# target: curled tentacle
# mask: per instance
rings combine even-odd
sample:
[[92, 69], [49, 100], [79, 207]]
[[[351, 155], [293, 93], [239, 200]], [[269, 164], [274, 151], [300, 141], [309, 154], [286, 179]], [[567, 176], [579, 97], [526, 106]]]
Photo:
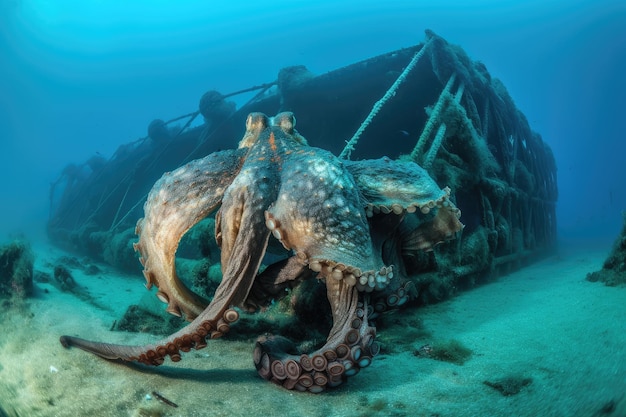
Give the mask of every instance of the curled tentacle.
[[[376, 332], [371, 321], [377, 313], [405, 302], [409, 289], [404, 283], [403, 256], [418, 250], [428, 250], [438, 243], [453, 236], [462, 226], [458, 220], [459, 212], [450, 201], [450, 189], [440, 189], [424, 170], [415, 164], [383, 159], [357, 162], [340, 160], [327, 151], [308, 146], [295, 129], [295, 119], [291, 113], [282, 113], [271, 119], [260, 113], [251, 113], [246, 122], [246, 132], [237, 150], [216, 153], [164, 175], [152, 189], [145, 206], [146, 217], [137, 223], [138, 242], [134, 248], [140, 253], [148, 288], [155, 284], [159, 289], [157, 296], [168, 304], [167, 311], [193, 320], [187, 327], [156, 343], [143, 346], [128, 346], [93, 342], [70, 336], [61, 336], [61, 343], [66, 347], [75, 346], [105, 358], [160, 365], [168, 355], [174, 361], [181, 360], [181, 352], [205, 347], [207, 338], [221, 337], [239, 316], [232, 307], [258, 308], [283, 295], [285, 289], [315, 274], [325, 281], [333, 317], [333, 326], [324, 346], [311, 353], [300, 353], [289, 340], [281, 337], [263, 337], [256, 343], [253, 361], [260, 375], [289, 389], [316, 392], [338, 385], [370, 364], [380, 348], [374, 340]], [[189, 228], [218, 207], [215, 236], [221, 251], [222, 280], [209, 306], [183, 285], [176, 275], [174, 261], [179, 240]], [[270, 236], [295, 255], [271, 266], [257, 276]], [[427, 216], [412, 228], [401, 226], [404, 218]]]
[[[240, 210], [244, 214], [234, 228], [223, 236], [223, 245], [232, 249], [227, 251], [229, 257], [225, 258], [222, 251], [223, 278], [209, 306], [187, 326], [169, 337], [154, 344], [143, 346], [127, 346], [93, 342], [69, 336], [62, 336], [60, 341], [64, 347], [74, 346], [108, 359], [120, 359], [126, 361], [136, 361], [151, 365], [160, 365], [168, 354], [174, 362], [180, 360], [180, 351], [188, 351], [192, 348], [199, 349], [206, 346], [206, 338], [218, 338], [228, 331], [229, 324], [235, 321], [239, 315], [233, 310], [229, 310], [231, 306], [239, 306], [244, 302], [251, 287], [266, 249], [269, 236], [269, 232], [264, 226], [262, 211], [245, 210], [247, 204], [258, 204], [265, 197], [246, 194], [246, 190], [233, 194], [224, 200], [222, 210]], [[245, 233], [239, 233], [240, 229]]]
[[136, 232], [139, 236], [139, 240], [133, 247], [140, 253], [148, 290], [153, 284], [159, 288], [157, 295], [160, 300], [168, 304], [167, 311], [178, 316], [185, 315], [188, 320], [195, 318], [205, 307], [207, 302], [188, 289], [177, 276], [174, 263], [176, 251], [180, 239], [191, 227], [204, 218], [219, 205], [226, 187], [233, 181], [243, 162], [246, 150], [229, 150], [212, 154], [204, 158], [193, 161], [184, 166], [162, 176], [155, 184], [150, 193], [144, 206], [145, 217], [139, 220], [136, 227]]
[[419, 210], [424, 213], [448, 200], [450, 194], [448, 189], [440, 189], [424, 169], [412, 162], [392, 160], [386, 157], [374, 160], [352, 161], [344, 161], [344, 165], [352, 175], [367, 204], [365, 208], [368, 218], [377, 213], [387, 214], [391, 213], [400, 214], [405, 211], [411, 213]]
[[[108, 359], [117, 359], [160, 365], [168, 355], [175, 361], [180, 360], [180, 351], [187, 351], [192, 348], [199, 349], [206, 346], [206, 337], [215, 338], [224, 334], [237, 316], [230, 306], [241, 306], [246, 299], [251, 288], [266, 250], [270, 232], [265, 226], [264, 211], [276, 198], [278, 173], [259, 162], [272, 146], [268, 144], [249, 151], [245, 148], [233, 151], [235, 155], [247, 155], [246, 163], [233, 174], [234, 180], [221, 184], [227, 189], [210, 189], [213, 193], [211, 197], [189, 196], [187, 191], [177, 191], [176, 178], [166, 180], [164, 186], [155, 187], [152, 194], [157, 194], [146, 207], [146, 218], [138, 245], [143, 257], [146, 249], [149, 256], [143, 261], [147, 271], [151, 271], [152, 257], [156, 257], [165, 281], [158, 281], [161, 286], [176, 284], [176, 288], [184, 288], [175, 276], [174, 257], [179, 238], [193, 223], [188, 217], [199, 216], [203, 210], [193, 205], [212, 206], [222, 202], [216, 226], [216, 233], [219, 237], [223, 278], [210, 304], [186, 327], [157, 343], [144, 346], [127, 346], [93, 342], [69, 336], [61, 336], [61, 342], [65, 347], [74, 346]], [[259, 139], [259, 133], [273, 136], [273, 132], [263, 131], [268, 122], [267, 116], [255, 114], [248, 118], [246, 137]], [[184, 170], [179, 172], [183, 184], [177, 184], [197, 191], [187, 178], [188, 174]], [[265, 182], [257, 187], [249, 187], [255, 175], [265, 178]], [[185, 212], [177, 214], [180, 207], [185, 208]], [[213, 180], [205, 179], [210, 184], [215, 185]]]
[[282, 336], [261, 337], [257, 342], [254, 353], [254, 363], [261, 376], [286, 388], [317, 393], [340, 384], [348, 377], [356, 374], [362, 368], [367, 367], [379, 350], [379, 345], [374, 341], [376, 329], [368, 324], [368, 305], [359, 302], [359, 291], [353, 286], [346, 285], [345, 280], [327, 280], [327, 291], [333, 314], [333, 327], [324, 346], [314, 352], [307, 354], [299, 354], [294, 344]]
[[387, 289], [382, 292], [372, 294], [371, 299], [371, 306], [373, 310], [371, 316], [369, 316], [370, 320], [375, 320], [381, 314], [386, 311], [400, 307], [407, 303], [410, 300], [416, 298], [417, 291], [413, 282], [409, 281], [406, 281], [392, 290]]
[[436, 245], [443, 242], [454, 238], [456, 232], [460, 231], [465, 226], [459, 221], [460, 211], [449, 201], [447, 205], [439, 207], [436, 215], [429, 220], [424, 222], [414, 229], [409, 231], [402, 232], [402, 239], [403, 251], [407, 253], [419, 251], [432, 251]]

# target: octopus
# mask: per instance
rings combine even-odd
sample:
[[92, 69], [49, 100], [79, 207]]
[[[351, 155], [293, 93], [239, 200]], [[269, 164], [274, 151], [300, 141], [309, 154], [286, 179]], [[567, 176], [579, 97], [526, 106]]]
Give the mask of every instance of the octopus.
[[[61, 336], [60, 341], [64, 347], [74, 346], [109, 360], [134, 361], [149, 365], [161, 365], [168, 356], [174, 362], [181, 361], [181, 352], [207, 347], [207, 340], [225, 335], [243, 312], [251, 312], [261, 309], [304, 280], [317, 279], [324, 282], [332, 316], [332, 325], [325, 344], [311, 352], [301, 352], [293, 341], [279, 335], [264, 335], [257, 340], [253, 355], [254, 364], [260, 376], [286, 388], [317, 393], [339, 385], [369, 365], [380, 350], [374, 320], [382, 311], [403, 305], [409, 300], [411, 289], [403, 261], [405, 254], [432, 250], [435, 245], [452, 238], [463, 227], [459, 220], [460, 212], [451, 201], [448, 187], [441, 189], [421, 167], [412, 162], [384, 158], [358, 161], [343, 160], [328, 151], [310, 146], [295, 128], [293, 113], [283, 112], [271, 118], [261, 113], [251, 113], [246, 120], [246, 131], [237, 148], [216, 152], [163, 175], [154, 185], [144, 206], [145, 216], [137, 222], [136, 230], [139, 240], [134, 246], [139, 253], [148, 289], [157, 286], [156, 296], [167, 305], [167, 311], [190, 321], [185, 327], [157, 342], [143, 346], [130, 346], [95, 342], [71, 336]], [[175, 265], [176, 251], [180, 240], [191, 227], [211, 214], [215, 214], [215, 238], [220, 249], [222, 278], [210, 303], [192, 292], [177, 275]], [[278, 247], [287, 256], [269, 265], [262, 265], [266, 252], [276, 252]]]

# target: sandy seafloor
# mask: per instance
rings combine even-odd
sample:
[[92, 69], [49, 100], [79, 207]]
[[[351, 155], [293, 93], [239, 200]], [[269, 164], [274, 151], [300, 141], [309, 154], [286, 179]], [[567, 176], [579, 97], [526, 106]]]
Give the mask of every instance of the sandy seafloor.
[[[252, 363], [253, 342], [230, 341], [226, 338], [209, 342], [208, 348], [184, 354], [182, 361], [157, 368], [135, 367], [109, 362], [76, 349], [65, 350], [57, 341], [62, 333], [111, 342], [139, 344], [157, 339], [151, 335], [116, 332], [108, 330], [130, 304], [136, 304], [146, 293], [141, 275], [134, 278], [108, 271], [92, 278], [74, 271], [75, 277], [106, 309], [100, 309], [50, 285], [37, 283], [35, 296], [21, 312], [11, 310], [0, 313], [0, 405], [11, 416], [388, 416], [626, 416], [626, 288], [587, 282], [584, 275], [600, 268], [611, 246], [588, 250], [560, 249], [558, 254], [436, 305], [396, 313], [400, 324], [380, 331], [389, 339], [428, 334], [409, 342], [401, 352], [377, 355], [372, 364], [342, 386], [318, 395], [288, 391], [259, 378]], [[475, 352], [465, 364], [459, 365], [413, 355], [413, 351], [433, 339], [445, 340], [455, 338]], [[516, 395], [505, 396], [482, 382], [516, 374], [533, 380]], [[36, 269], [62, 255], [56, 248], [36, 247]], [[180, 405], [176, 409], [147, 396], [154, 390]], [[420, 322], [423, 329], [411, 333], [410, 323]]]

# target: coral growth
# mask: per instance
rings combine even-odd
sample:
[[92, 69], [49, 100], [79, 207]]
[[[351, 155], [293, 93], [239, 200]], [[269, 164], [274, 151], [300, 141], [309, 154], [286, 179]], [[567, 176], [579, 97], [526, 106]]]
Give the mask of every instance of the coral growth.
[[10, 297], [16, 299], [23, 299], [32, 294], [33, 286], [33, 269], [34, 257], [29, 245], [26, 242], [16, 241], [0, 247], [0, 297]]
[[438, 341], [433, 343], [429, 352], [431, 358], [442, 361], [453, 363], [458, 365], [462, 365], [472, 356], [472, 351], [460, 342], [454, 339], [444, 341]]
[[615, 242], [611, 252], [605, 261], [601, 270], [590, 273], [586, 276], [587, 280], [594, 282], [599, 281], [603, 282], [608, 286], [626, 285], [626, 213], [624, 213], [624, 224], [621, 232]]
[[[113, 230], [98, 230], [98, 225], [93, 221], [87, 221], [80, 227], [70, 232], [66, 231], [61, 231], [58, 233], [63, 234], [64, 248], [70, 251], [88, 256], [94, 260], [103, 261], [119, 270], [129, 273], [138, 274], [141, 270], [141, 266], [134, 252], [132, 244], [137, 240], [134, 230], [134, 226], [117, 232]], [[72, 265], [65, 265], [72, 268], [77, 267]]]
[[113, 265], [125, 271], [136, 272], [139, 268], [138, 261], [133, 249], [133, 244], [136, 240], [136, 236], [133, 228], [129, 228], [118, 233], [109, 232], [106, 236], [106, 243], [104, 247], [103, 258], [108, 264]]
[[207, 258], [212, 264], [220, 262], [220, 250], [216, 242], [215, 235], [215, 217], [208, 217], [192, 227], [183, 237], [180, 242], [175, 256], [185, 258], [192, 259]]
[[182, 327], [184, 323], [184, 319], [169, 315], [166, 317], [156, 315], [137, 305], [131, 305], [120, 320], [115, 322], [112, 327], [113, 330], [135, 332], [141, 332], [153, 334], [164, 335], [169, 333], [174, 329]]
[[59, 264], [54, 267], [53, 275], [55, 280], [63, 291], [69, 291], [73, 290], [76, 286], [76, 282], [73, 277], [69, 269], [63, 265]]

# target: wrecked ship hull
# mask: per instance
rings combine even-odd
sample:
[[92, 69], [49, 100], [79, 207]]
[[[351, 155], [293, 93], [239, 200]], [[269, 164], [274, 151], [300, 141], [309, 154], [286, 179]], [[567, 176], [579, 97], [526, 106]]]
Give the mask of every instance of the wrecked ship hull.
[[[491, 78], [483, 64], [471, 60], [460, 47], [452, 45], [429, 31], [425, 41], [415, 46], [385, 54], [314, 77], [303, 66], [282, 69], [277, 80], [260, 87], [258, 95], [237, 110], [227, 105], [226, 96], [212, 95], [212, 101], [201, 100], [200, 109], [183, 118], [188, 122], [203, 115], [205, 124], [191, 128], [172, 127], [177, 121], [151, 123], [150, 136], [122, 146], [110, 160], [93, 159], [81, 165], [69, 165], [51, 189], [51, 209], [48, 232], [52, 242], [66, 249], [99, 258], [121, 269], [139, 272], [141, 267], [132, 250], [135, 222], [143, 215], [142, 208], [151, 187], [164, 172], [221, 149], [234, 148], [244, 132], [245, 120], [250, 111], [274, 114], [289, 110], [297, 115], [297, 129], [304, 134], [310, 144], [354, 160], [383, 157], [412, 159], [424, 167], [441, 187], [450, 186], [466, 227], [456, 240], [408, 260], [409, 271], [418, 287], [421, 303], [444, 298], [459, 288], [518, 267], [551, 251], [556, 245], [556, 165], [550, 148], [530, 126], [499, 80]], [[346, 142], [357, 137], [352, 150], [346, 148]]]

